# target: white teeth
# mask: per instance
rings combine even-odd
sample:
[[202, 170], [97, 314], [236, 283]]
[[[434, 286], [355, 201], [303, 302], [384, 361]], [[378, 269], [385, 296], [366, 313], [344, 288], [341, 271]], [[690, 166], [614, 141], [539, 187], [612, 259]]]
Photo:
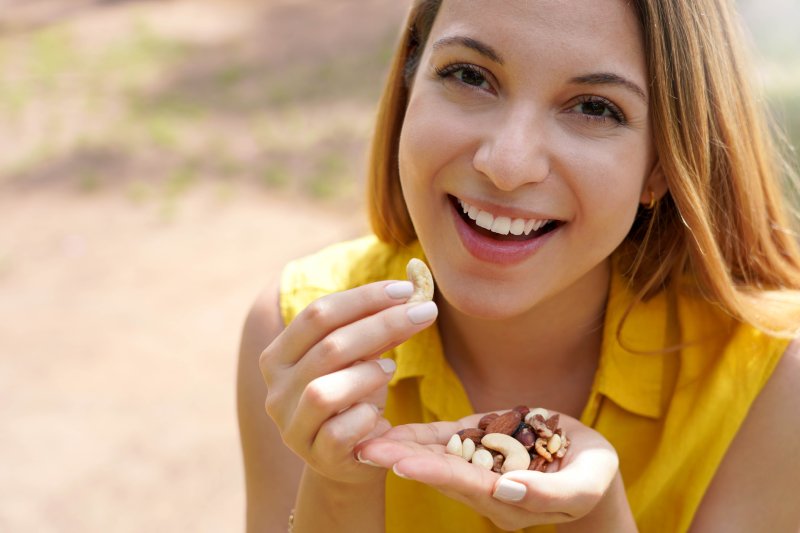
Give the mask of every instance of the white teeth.
[[491, 230], [494, 219], [493, 214], [481, 210], [478, 214], [475, 220], [478, 226], [488, 230]]
[[495, 218], [493, 224], [492, 222], [491, 231], [502, 235], [506, 235], [510, 232], [511, 220], [509, 217], [500, 216]]
[[462, 209], [470, 219], [474, 220], [478, 226], [498, 234], [505, 235], [511, 234], [514, 235], [530, 235], [531, 232], [537, 231], [550, 221], [546, 219], [526, 219], [518, 218], [512, 219], [506, 216], [496, 216], [491, 213], [482, 210], [459, 199], [458, 201]]

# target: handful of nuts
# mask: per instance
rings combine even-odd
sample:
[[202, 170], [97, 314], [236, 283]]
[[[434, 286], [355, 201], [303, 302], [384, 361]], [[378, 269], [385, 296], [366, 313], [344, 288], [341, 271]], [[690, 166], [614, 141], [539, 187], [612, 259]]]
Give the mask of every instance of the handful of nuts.
[[474, 464], [501, 474], [516, 470], [533, 470], [542, 472], [546, 471], [548, 464], [565, 456], [570, 443], [562, 428], [558, 428], [559, 414], [551, 415], [547, 410], [540, 408], [530, 409], [524, 406], [517, 406], [512, 410], [501, 415], [494, 413], [487, 414], [479, 422], [477, 428], [470, 428], [459, 431], [451, 437], [446, 447], [446, 452], [455, 455], [460, 456]]

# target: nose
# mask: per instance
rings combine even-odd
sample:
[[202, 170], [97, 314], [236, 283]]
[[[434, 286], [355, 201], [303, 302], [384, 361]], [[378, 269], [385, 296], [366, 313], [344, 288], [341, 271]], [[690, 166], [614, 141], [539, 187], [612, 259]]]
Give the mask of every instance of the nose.
[[546, 120], [532, 108], [521, 109], [512, 107], [498, 120], [492, 125], [485, 129], [481, 142], [473, 157], [473, 167], [488, 177], [499, 190], [511, 191], [527, 183], [535, 183], [543, 181], [550, 174], [550, 157], [548, 145]]

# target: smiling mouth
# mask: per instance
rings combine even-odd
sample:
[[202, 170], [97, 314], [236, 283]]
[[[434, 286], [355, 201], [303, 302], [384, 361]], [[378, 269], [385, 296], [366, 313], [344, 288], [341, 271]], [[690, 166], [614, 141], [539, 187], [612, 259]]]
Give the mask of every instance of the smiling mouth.
[[529, 241], [546, 234], [563, 224], [562, 221], [551, 219], [527, 219], [498, 216], [469, 204], [451, 195], [448, 195], [451, 202], [460, 216], [471, 229], [484, 236], [499, 241]]

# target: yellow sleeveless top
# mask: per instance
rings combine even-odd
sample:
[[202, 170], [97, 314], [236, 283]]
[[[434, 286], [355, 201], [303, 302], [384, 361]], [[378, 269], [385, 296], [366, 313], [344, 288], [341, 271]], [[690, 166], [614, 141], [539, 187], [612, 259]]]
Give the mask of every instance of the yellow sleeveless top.
[[[631, 508], [641, 531], [672, 533], [686, 531], [732, 439], [787, 346], [788, 341], [773, 338], [732, 319], [716, 307], [700, 299], [668, 291], [634, 307], [626, 320], [620, 343], [617, 337], [618, 325], [633, 298], [619, 274], [612, 275], [600, 360], [589, 399], [580, 421], [600, 432], [616, 449]], [[405, 279], [405, 266], [410, 257], [425, 257], [418, 244], [401, 250], [369, 237], [338, 244], [287, 265], [282, 274], [280, 300], [282, 314], [286, 325], [312, 301], [324, 295], [383, 279]], [[458, 419], [473, 413], [469, 398], [444, 356], [437, 329], [431, 326], [383, 356], [395, 359], [398, 368], [389, 385], [385, 415], [392, 424]], [[386, 532], [393, 533], [459, 532], [468, 533], [501, 531], [488, 520], [467, 507], [418, 482], [403, 479], [389, 473], [386, 484]], [[555, 531], [554, 525], [525, 529], [535, 533]], [[681, 349], [665, 352], [662, 348], [681, 345]]]

